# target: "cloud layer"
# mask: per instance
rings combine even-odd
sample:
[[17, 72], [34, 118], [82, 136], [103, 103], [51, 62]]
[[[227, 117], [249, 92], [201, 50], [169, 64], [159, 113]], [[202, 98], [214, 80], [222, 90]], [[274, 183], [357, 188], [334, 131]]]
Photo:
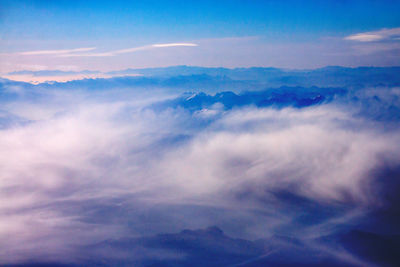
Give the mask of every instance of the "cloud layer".
[[384, 164], [399, 165], [399, 133], [397, 128], [389, 131], [378, 125], [372, 128], [368, 118], [356, 116], [354, 110], [331, 104], [319, 105], [301, 109], [287, 107], [282, 109], [262, 108], [251, 106], [229, 110], [220, 105], [190, 111], [181, 107], [171, 107], [161, 111], [154, 111], [150, 105], [174, 96], [155, 94], [138, 89], [90, 92], [40, 89], [34, 101], [21, 91], [19, 100], [5, 103], [6, 119], [15, 121], [0, 131], [1, 192], [0, 259], [2, 263], [18, 262], [35, 259], [79, 261], [77, 252], [84, 246], [111, 238], [142, 235], [218, 225], [234, 236], [258, 238], [282, 233], [303, 239], [331, 234], [338, 225], [345, 225], [363, 218], [369, 210], [385, 204], [374, 188], [372, 173]]

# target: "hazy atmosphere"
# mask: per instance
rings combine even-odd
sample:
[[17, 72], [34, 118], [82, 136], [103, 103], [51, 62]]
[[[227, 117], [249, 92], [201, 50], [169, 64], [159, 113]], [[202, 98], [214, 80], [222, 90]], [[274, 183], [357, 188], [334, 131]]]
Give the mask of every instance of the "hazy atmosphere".
[[57, 1], [0, 1], [0, 265], [9, 266], [399, 266], [400, 256], [400, 1]]

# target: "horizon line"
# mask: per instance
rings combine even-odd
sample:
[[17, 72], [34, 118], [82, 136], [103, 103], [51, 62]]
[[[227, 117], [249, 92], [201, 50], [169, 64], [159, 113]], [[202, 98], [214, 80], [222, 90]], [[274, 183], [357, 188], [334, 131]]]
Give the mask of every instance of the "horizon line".
[[107, 71], [96, 70], [92, 69], [73, 70], [51, 69], [46, 69], [34, 70], [28, 69], [16, 70], [8, 72], [0, 73], [0, 75], [19, 75], [16, 73], [23, 72], [37, 73], [42, 72], [50, 72], [55, 71], [65, 73], [74, 73], [91, 72], [95, 72], [105, 74], [115, 72], [131, 70], [139, 70], [158, 69], [162, 69], [178, 67], [198, 68], [211, 69], [226, 69], [230, 70], [241, 69], [252, 69], [256, 68], [265, 69], [274, 69], [294, 71], [300, 71], [315, 70], [329, 68], [345, 68], [349, 69], [366, 68], [400, 68], [400, 63], [399, 65], [387, 66], [364, 65], [356, 66], [331, 65], [321, 66], [323, 67], [307, 68], [288, 68], [269, 66], [260, 66], [238, 67], [211, 66], [189, 65], [171, 65], [160, 67], [145, 67], [116, 69]]

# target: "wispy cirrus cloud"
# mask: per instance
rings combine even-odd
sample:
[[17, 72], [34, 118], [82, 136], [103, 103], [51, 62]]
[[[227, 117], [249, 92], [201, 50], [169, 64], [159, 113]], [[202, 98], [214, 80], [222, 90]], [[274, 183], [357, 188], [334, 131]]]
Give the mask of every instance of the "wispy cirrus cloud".
[[168, 47], [185, 46], [198, 46], [197, 44], [191, 43], [168, 43], [164, 44], [154, 44], [151, 46], [157, 48], [162, 47]]
[[369, 42], [384, 41], [395, 40], [400, 41], [400, 27], [398, 28], [387, 29], [383, 29], [376, 31], [374, 31], [359, 33], [347, 36], [344, 39], [346, 40], [362, 42]]
[[11, 54], [26, 56], [36, 56], [51, 55], [57, 57], [106, 57], [115, 56], [120, 54], [131, 53], [139, 51], [170, 47], [193, 47], [198, 46], [198, 44], [192, 43], [164, 43], [162, 44], [154, 44], [136, 47], [124, 49], [101, 52], [96, 53], [92, 52], [88, 53], [83, 53], [86, 52], [93, 51], [97, 47], [89, 47], [70, 49], [48, 50], [42, 50], [28, 51], [13, 53]]
[[19, 52], [16, 54], [21, 55], [58, 55], [70, 53], [74, 53], [91, 51], [97, 48], [95, 47], [87, 47], [85, 48], [68, 49], [58, 50], [41, 50], [33, 51]]
[[166, 43], [162, 44], [155, 44], [143, 46], [124, 49], [105, 52], [99, 53], [69, 53], [57, 55], [60, 57], [106, 57], [115, 56], [120, 54], [131, 53], [139, 51], [155, 49], [159, 48], [172, 47], [193, 47], [198, 46], [197, 44], [193, 43]]

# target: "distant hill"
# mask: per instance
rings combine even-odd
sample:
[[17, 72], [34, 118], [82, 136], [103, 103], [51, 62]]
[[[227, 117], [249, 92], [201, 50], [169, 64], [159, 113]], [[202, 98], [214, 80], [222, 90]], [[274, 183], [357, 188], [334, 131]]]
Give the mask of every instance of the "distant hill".
[[203, 86], [207, 83], [206, 87], [217, 86], [224, 88], [228, 86], [234, 86], [241, 90], [245, 89], [249, 90], [249, 85], [256, 89], [268, 87], [285, 86], [308, 86], [357, 87], [396, 86], [400, 86], [400, 67], [362, 67], [352, 68], [333, 66], [309, 70], [292, 70], [273, 68], [254, 67], [250, 68], [213, 68], [190, 66], [173, 66], [162, 68], [128, 69], [102, 73], [98, 71], [91, 71], [87, 70], [79, 72], [54, 70], [38, 71], [25, 71], [13, 72], [6, 74], [16, 76], [20, 75], [43, 76], [59, 76], [88, 75], [101, 74], [108, 77], [119, 76], [144, 76], [144, 78], [133, 78], [130, 80], [131, 86], [138, 86], [143, 83], [143, 79], [153, 85], [158, 85], [160, 80], [167, 81], [164, 85], [173, 86], [179, 86], [186, 81], [199, 86]]

